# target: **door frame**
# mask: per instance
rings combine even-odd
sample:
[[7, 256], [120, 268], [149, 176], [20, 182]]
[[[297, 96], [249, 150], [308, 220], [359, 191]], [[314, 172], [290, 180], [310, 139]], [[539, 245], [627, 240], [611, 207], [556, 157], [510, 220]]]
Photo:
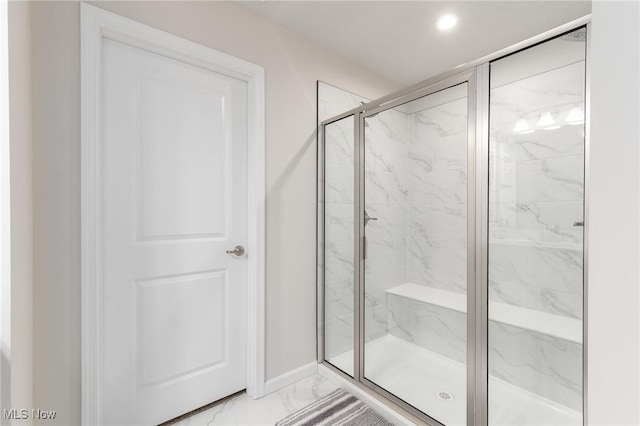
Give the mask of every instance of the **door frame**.
[[102, 183], [102, 125], [101, 121], [102, 45], [105, 38], [135, 46], [247, 82], [248, 96], [248, 216], [247, 220], [248, 238], [247, 245], [251, 251], [247, 264], [247, 393], [254, 399], [264, 395], [265, 375], [265, 126], [265, 84], [263, 67], [87, 4], [81, 2], [81, 361], [81, 419], [83, 425], [102, 425], [103, 413], [103, 332], [104, 328], [102, 278], [103, 266]]

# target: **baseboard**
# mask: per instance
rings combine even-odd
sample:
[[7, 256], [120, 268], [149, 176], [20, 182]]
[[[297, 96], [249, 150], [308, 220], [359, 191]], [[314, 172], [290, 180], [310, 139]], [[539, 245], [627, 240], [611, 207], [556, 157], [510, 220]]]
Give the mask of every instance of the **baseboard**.
[[318, 365], [316, 361], [304, 365], [281, 375], [266, 381], [264, 387], [264, 394], [267, 395], [289, 385], [317, 373], [318, 369]]
[[388, 404], [377, 398], [353, 382], [346, 379], [320, 363], [317, 367], [317, 373], [338, 385], [364, 402], [394, 425], [411, 425], [424, 424], [420, 420], [412, 416], [408, 417], [391, 408]]

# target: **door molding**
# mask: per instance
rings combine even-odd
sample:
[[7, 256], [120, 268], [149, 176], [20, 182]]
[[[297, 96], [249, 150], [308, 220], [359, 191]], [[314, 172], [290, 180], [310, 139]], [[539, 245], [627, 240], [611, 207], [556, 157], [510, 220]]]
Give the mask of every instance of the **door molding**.
[[264, 396], [265, 374], [265, 285], [265, 130], [264, 71], [262, 67], [90, 5], [81, 2], [81, 361], [82, 386], [81, 391], [82, 425], [102, 425], [103, 375], [103, 318], [102, 275], [103, 271], [102, 176], [102, 125], [101, 121], [102, 51], [103, 38], [112, 39], [245, 81], [248, 89], [248, 247], [250, 254], [247, 259], [248, 274], [247, 303], [247, 393], [253, 398]]

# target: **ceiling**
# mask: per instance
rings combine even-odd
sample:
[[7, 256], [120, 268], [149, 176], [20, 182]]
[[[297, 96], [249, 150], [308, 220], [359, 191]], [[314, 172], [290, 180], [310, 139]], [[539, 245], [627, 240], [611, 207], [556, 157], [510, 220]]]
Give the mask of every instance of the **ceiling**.
[[[315, 42], [328, 49], [362, 64], [370, 69], [403, 85], [409, 85], [433, 76], [465, 63], [469, 62], [590, 13], [591, 1], [351, 1], [269, 1], [240, 1], [235, 4], [291, 30]], [[446, 12], [453, 12], [459, 16], [458, 26], [453, 31], [443, 32], [436, 28], [436, 19]]]

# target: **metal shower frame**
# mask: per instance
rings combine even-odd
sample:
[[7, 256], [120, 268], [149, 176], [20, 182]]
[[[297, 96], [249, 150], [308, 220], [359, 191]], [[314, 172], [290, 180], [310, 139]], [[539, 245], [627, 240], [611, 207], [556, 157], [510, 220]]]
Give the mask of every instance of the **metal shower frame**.
[[[459, 84], [467, 84], [468, 115], [467, 268], [467, 425], [488, 425], [488, 254], [489, 80], [490, 63], [583, 27], [586, 28], [585, 121], [584, 172], [583, 287], [583, 383], [583, 425], [587, 425], [587, 407], [588, 385], [587, 377], [588, 277], [589, 207], [590, 100], [590, 62], [591, 16], [587, 15], [573, 21], [449, 71], [325, 120], [318, 127], [318, 207], [317, 234], [318, 238], [317, 269], [317, 350], [318, 362], [365, 390], [383, 397], [392, 408], [400, 409], [403, 415], [430, 425], [442, 424], [364, 377], [364, 264], [363, 260], [364, 241], [364, 119], [383, 111]], [[325, 360], [324, 345], [324, 269], [325, 260], [324, 187], [325, 171], [324, 166], [325, 126], [350, 117], [354, 119], [354, 349], [354, 376], [352, 377]]]

